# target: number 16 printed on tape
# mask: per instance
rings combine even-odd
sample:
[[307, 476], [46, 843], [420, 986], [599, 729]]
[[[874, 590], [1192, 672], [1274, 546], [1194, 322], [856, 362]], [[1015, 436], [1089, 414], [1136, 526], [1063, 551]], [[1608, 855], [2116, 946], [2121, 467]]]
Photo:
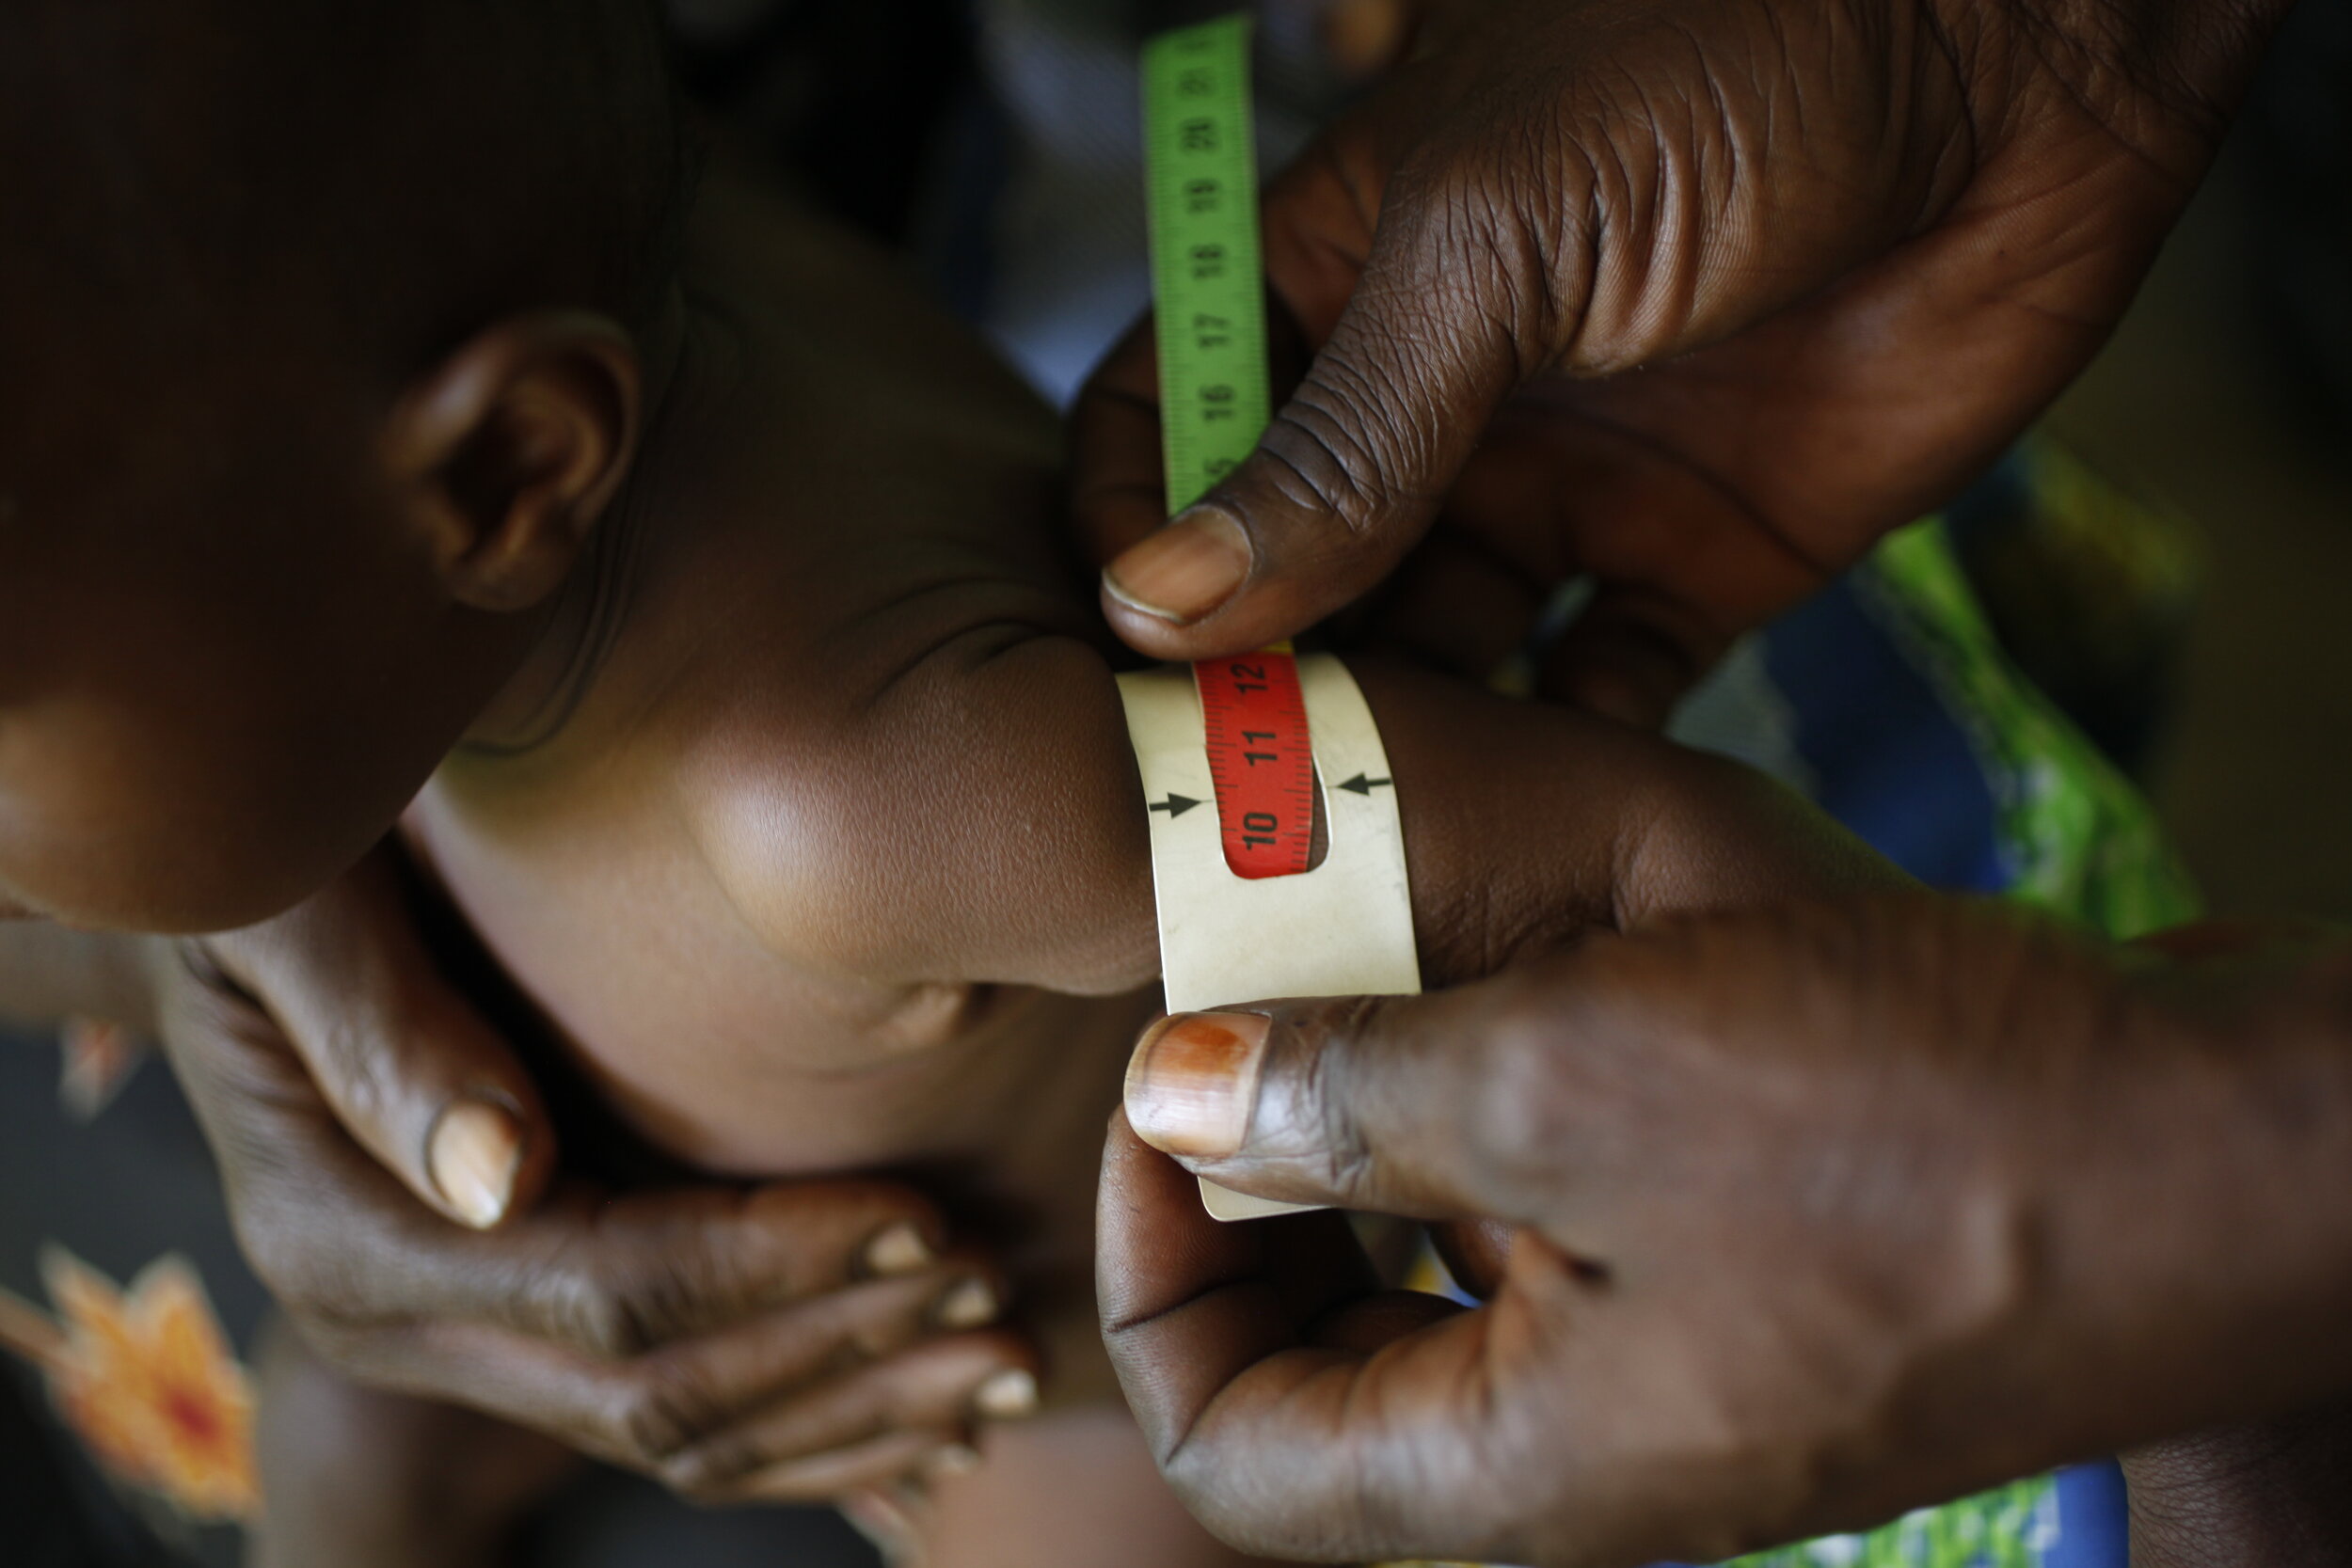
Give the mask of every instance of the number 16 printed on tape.
[[1250, 453], [1270, 418], [1254, 138], [1249, 104], [1249, 16], [1238, 14], [1158, 36], [1145, 45], [1142, 69], [1150, 219], [1167, 499], [1171, 515], [1189, 506]]

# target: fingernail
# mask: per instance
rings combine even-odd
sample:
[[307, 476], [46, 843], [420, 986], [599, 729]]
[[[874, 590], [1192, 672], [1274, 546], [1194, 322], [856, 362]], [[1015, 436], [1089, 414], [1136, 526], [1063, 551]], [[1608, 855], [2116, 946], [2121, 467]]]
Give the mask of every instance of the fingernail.
[[988, 1282], [976, 1278], [967, 1278], [956, 1284], [942, 1296], [936, 1309], [937, 1320], [943, 1326], [958, 1329], [975, 1328], [993, 1321], [998, 1312], [997, 1294]]
[[948, 1479], [968, 1474], [980, 1467], [982, 1457], [977, 1449], [968, 1444], [958, 1443], [942, 1447], [926, 1459], [922, 1466], [926, 1478], [934, 1480]]
[[1104, 587], [1116, 599], [1133, 609], [1179, 625], [1195, 622], [1217, 609], [1240, 588], [1249, 573], [1253, 555], [1248, 538], [1232, 515], [1202, 507], [1187, 513], [1119, 556], [1104, 573]]
[[503, 1107], [482, 1100], [460, 1101], [443, 1112], [428, 1141], [428, 1171], [436, 1186], [461, 1220], [478, 1229], [494, 1226], [506, 1216], [522, 1156], [521, 1130], [514, 1115]]
[[935, 1260], [936, 1254], [918, 1227], [911, 1222], [902, 1221], [889, 1227], [876, 1236], [868, 1244], [864, 1255], [866, 1269], [873, 1276], [883, 1277], [903, 1275], [928, 1267]]
[[999, 1419], [1015, 1419], [1034, 1414], [1041, 1401], [1036, 1376], [1024, 1369], [1007, 1369], [992, 1375], [980, 1385], [974, 1397], [974, 1407], [983, 1415]]
[[1130, 1124], [1144, 1141], [1168, 1154], [1218, 1159], [1234, 1153], [1245, 1141], [1271, 1021], [1259, 1013], [1173, 1014], [1148, 1030], [1132, 1055], [1125, 1080], [1124, 1103]]

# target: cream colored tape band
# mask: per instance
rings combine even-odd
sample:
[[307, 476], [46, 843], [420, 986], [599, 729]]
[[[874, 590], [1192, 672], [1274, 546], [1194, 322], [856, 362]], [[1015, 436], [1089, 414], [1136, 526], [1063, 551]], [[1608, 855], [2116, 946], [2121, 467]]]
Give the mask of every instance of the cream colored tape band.
[[[1176, 1013], [1275, 998], [1418, 993], [1421, 989], [1401, 826], [1386, 755], [1375, 722], [1352, 676], [1331, 655], [1311, 655], [1296, 659], [1329, 840], [1324, 863], [1306, 873], [1256, 879], [1237, 878], [1225, 863], [1199, 695], [1188, 667], [1163, 667], [1117, 677], [1148, 802], [1186, 797], [1206, 809], [1152, 810], [1149, 818], [1167, 1007]], [[1208, 1212], [1220, 1220], [1254, 1218], [1301, 1209], [1232, 1193], [1203, 1180], [1200, 1189]]]

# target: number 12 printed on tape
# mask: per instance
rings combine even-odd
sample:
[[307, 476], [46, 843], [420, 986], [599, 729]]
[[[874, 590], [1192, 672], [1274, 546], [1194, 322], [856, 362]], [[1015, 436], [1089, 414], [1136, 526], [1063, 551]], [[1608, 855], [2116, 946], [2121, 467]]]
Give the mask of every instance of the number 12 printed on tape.
[[1226, 659], [1198, 661], [1193, 667], [1227, 865], [1239, 878], [1253, 879], [1301, 874], [1310, 867], [1314, 803], [1314, 766], [1305, 703], [1293, 655], [1285, 647]]

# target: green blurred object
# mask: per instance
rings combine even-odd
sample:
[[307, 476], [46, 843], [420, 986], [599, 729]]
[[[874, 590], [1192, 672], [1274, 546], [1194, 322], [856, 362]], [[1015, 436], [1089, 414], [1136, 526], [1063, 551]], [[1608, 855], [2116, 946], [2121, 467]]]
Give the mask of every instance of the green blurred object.
[[2030, 437], [1946, 513], [1948, 536], [1991, 629], [2019, 670], [2128, 773], [2139, 777], [2168, 715], [2202, 570], [2201, 541], [2187, 518], [2114, 483], [2047, 437]]
[[2001, 838], [2015, 872], [2009, 897], [2072, 918], [2121, 941], [2194, 917], [2200, 911], [2195, 889], [2162, 832], [2150, 802], [2113, 762], [2011, 660], [1978, 602], [1941, 519], [1930, 519], [1889, 536], [1862, 569], [1861, 583], [1950, 708], [1964, 722], [1999, 807]]
[[[1929, 518], [1889, 536], [1857, 571], [1857, 586], [1963, 726], [1998, 805], [1998, 834], [2014, 872], [2009, 897], [2080, 923], [2111, 938], [2125, 940], [2194, 918], [2201, 911], [2196, 889], [2165, 837], [2150, 802], [2115, 764], [2017, 667], [1979, 601], [1943, 518]], [[1833, 1537], [1739, 1559], [1737, 1568], [2037, 1568], [2061, 1529], [2055, 1483], [2047, 1477], [2021, 1481], [1976, 1497], [1914, 1513], [1867, 1534]], [[2045, 451], [2032, 469], [2044, 514], [2082, 515], [2087, 504], [2106, 509], [2125, 504], [2079, 466]], [[2162, 594], [2185, 594], [2194, 575], [2186, 562], [2166, 566], [2151, 579]], [[2130, 524], [2132, 517], [2117, 512], [2108, 525]]]

